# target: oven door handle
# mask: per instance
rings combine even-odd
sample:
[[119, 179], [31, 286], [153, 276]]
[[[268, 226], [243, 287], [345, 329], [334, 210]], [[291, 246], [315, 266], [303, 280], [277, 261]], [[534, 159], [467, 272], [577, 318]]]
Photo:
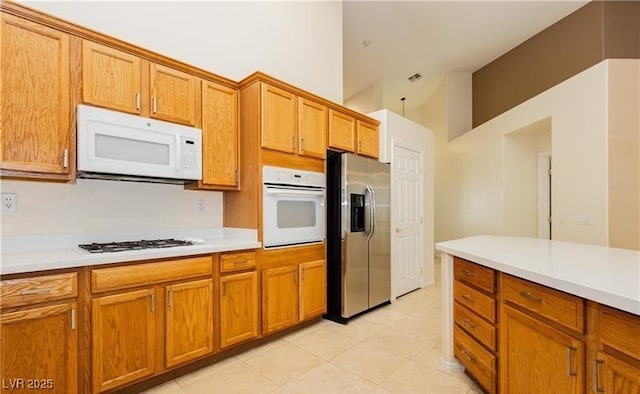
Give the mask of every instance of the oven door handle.
[[304, 190], [286, 189], [266, 188], [266, 195], [291, 196], [324, 196], [324, 191], [320, 190]]

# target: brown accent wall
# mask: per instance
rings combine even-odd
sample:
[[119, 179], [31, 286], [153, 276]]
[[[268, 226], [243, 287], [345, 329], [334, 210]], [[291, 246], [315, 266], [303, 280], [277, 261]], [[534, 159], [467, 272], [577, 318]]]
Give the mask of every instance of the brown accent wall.
[[529, 39], [482, 68], [473, 73], [473, 128], [510, 109], [607, 58], [640, 58], [640, 1], [593, 1]]

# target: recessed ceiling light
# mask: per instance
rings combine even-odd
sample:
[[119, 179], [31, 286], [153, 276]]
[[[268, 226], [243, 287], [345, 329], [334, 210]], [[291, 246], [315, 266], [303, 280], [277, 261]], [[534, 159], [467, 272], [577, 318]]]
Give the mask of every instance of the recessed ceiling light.
[[370, 44], [371, 43], [369, 39], [364, 39], [362, 42], [363, 47], [368, 47]]

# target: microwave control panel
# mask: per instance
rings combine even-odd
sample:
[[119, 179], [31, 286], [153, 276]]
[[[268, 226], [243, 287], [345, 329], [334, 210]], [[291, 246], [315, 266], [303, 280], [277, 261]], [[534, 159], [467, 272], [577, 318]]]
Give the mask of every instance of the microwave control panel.
[[198, 150], [196, 140], [189, 138], [183, 138], [182, 151], [182, 163], [183, 169], [188, 170], [195, 168], [199, 166], [198, 159]]

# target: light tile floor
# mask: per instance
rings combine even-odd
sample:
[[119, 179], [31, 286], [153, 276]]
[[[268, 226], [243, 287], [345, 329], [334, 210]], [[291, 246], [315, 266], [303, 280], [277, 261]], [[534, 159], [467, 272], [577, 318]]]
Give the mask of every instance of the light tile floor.
[[[147, 391], [154, 394], [243, 393], [464, 393], [482, 393], [465, 374], [443, 372], [439, 366], [441, 323], [441, 299], [440, 284], [438, 276], [436, 284], [413, 292], [397, 299], [394, 303], [361, 316], [344, 325], [325, 320], [259, 347], [183, 376]], [[436, 265], [436, 273], [441, 272]]]

